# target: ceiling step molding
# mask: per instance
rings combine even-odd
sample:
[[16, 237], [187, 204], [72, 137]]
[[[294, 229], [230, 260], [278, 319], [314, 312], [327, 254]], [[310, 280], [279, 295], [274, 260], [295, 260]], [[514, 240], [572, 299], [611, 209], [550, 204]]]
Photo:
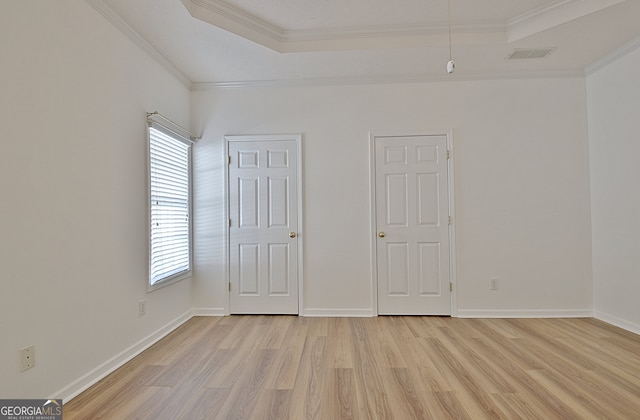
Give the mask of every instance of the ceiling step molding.
[[[361, 26], [334, 28], [322, 28], [310, 30], [288, 30], [276, 26], [251, 14], [237, 8], [222, 0], [181, 0], [191, 15], [196, 18], [281, 53], [296, 52], [326, 51], [387, 48], [432, 46], [442, 44], [444, 37], [448, 36], [448, 23], [371, 26]], [[507, 26], [504, 21], [488, 21], [486, 22], [462, 22], [452, 25], [456, 45], [479, 45], [505, 42]]]
[[[281, 53], [385, 48], [390, 47], [412, 47], [437, 45], [443, 42], [441, 38], [448, 30], [447, 24], [374, 26], [330, 28], [321, 28], [310, 30], [289, 30], [279, 27], [252, 14], [235, 7], [223, 0], [181, 0], [193, 17], [216, 26]], [[500, 42], [513, 42], [555, 27], [579, 18], [615, 5], [627, 0], [558, 0], [503, 22], [471, 22], [454, 24], [452, 28], [458, 45], [479, 45]]]
[[626, 1], [627, 0], [559, 0], [510, 19], [507, 22], [508, 32], [507, 36], [508, 42], [513, 42], [541, 32], [596, 12]]
[[278, 47], [283, 41], [286, 34], [283, 30], [269, 23], [239, 9], [222, 0], [181, 0], [185, 7], [193, 17], [223, 29], [267, 47], [278, 51]]

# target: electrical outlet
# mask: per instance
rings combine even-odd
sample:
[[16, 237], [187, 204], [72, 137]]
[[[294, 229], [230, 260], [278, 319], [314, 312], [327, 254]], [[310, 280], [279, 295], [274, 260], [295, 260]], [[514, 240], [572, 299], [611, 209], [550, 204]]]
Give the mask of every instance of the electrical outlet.
[[498, 290], [499, 288], [499, 280], [497, 279], [491, 279], [490, 282], [490, 290]]
[[140, 300], [139, 303], [139, 316], [142, 316], [146, 314], [146, 300]]
[[20, 349], [20, 366], [21, 372], [23, 372], [34, 367], [35, 365], [35, 346], [31, 345]]

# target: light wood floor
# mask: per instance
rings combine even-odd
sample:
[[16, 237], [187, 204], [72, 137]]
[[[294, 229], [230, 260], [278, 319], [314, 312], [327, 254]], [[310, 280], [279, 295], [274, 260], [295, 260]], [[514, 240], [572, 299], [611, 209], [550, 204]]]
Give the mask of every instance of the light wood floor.
[[127, 364], [94, 386], [64, 405], [64, 419], [289, 419], [486, 419], [640, 419], [640, 337], [593, 319], [465, 319], [430, 317], [306, 318], [287, 316], [232, 316], [223, 318], [195, 317]]

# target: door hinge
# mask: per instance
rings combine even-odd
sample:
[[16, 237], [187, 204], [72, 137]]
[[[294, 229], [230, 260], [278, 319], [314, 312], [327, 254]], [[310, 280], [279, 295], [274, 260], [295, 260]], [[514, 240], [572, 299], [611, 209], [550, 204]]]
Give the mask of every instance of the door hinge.
[[232, 227], [232, 219], [229, 219], [228, 225], [230, 226], [228, 227]]
[[231, 291], [231, 282], [228, 283], [228, 289], [230, 293]]
[[228, 164], [231, 164], [231, 159], [232, 159], [230, 155], [228, 157]]
[[447, 155], [447, 159], [450, 159], [450, 150], [447, 150], [446, 157]]
[[450, 216], [448, 216], [448, 225], [451, 225], [452, 223], [452, 217]]
[[453, 283], [450, 282], [450, 292], [454, 291], [453, 290]]

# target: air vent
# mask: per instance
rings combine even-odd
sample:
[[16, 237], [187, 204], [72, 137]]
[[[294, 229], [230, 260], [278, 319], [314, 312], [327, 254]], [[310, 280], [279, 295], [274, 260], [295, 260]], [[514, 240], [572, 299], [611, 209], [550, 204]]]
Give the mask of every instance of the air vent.
[[512, 53], [507, 56], [507, 59], [526, 59], [543, 58], [551, 54], [556, 48], [537, 48], [535, 49], [514, 49]]

